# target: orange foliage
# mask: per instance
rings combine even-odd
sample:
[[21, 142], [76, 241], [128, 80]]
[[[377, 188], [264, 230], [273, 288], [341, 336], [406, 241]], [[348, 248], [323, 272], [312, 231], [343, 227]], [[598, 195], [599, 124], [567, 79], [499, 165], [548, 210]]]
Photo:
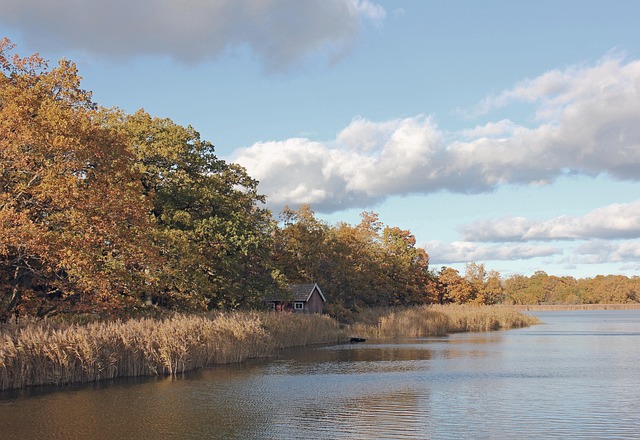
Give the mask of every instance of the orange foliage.
[[136, 301], [131, 295], [149, 283], [143, 277], [150, 270], [141, 261], [152, 262], [154, 251], [145, 247], [141, 234], [148, 226], [146, 201], [140, 198], [139, 180], [132, 170], [132, 156], [127, 149], [125, 139], [98, 125], [90, 93], [80, 88], [80, 78], [73, 63], [62, 60], [52, 69], [37, 55], [25, 58], [7, 54], [14, 48], [8, 39], [0, 42], [0, 318], [23, 311], [41, 316], [68, 309], [96, 312], [113, 310]]

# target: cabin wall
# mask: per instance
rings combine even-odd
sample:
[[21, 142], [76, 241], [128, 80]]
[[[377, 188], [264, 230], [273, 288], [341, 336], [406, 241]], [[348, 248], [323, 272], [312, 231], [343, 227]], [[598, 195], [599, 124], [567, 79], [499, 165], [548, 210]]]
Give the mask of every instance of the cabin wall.
[[308, 313], [323, 313], [323, 302], [321, 296], [315, 288], [310, 297], [308, 302], [306, 303], [305, 312]]
[[[319, 290], [316, 286], [309, 297], [308, 301], [294, 301], [292, 302], [279, 299], [272, 299], [268, 301], [274, 311], [301, 313], [323, 313], [323, 300]], [[298, 303], [304, 306], [301, 308], [297, 308]]]
[[271, 301], [270, 304], [273, 310], [279, 312], [289, 312], [293, 311], [293, 305], [290, 303], [282, 301]]

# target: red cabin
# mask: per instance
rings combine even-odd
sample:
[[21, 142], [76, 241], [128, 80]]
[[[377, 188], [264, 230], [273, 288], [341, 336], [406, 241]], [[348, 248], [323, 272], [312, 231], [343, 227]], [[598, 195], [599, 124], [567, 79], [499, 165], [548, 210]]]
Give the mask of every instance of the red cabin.
[[323, 305], [326, 300], [322, 292], [317, 283], [312, 284], [294, 284], [290, 285], [293, 300], [280, 298], [276, 299], [269, 299], [265, 301], [271, 305], [274, 310], [279, 311], [290, 311], [298, 313], [323, 313]]

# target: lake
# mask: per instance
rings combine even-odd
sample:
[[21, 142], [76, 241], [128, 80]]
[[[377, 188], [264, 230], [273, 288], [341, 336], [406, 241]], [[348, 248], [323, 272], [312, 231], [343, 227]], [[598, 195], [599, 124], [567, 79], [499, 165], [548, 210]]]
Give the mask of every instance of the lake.
[[272, 359], [205, 369], [174, 379], [126, 379], [90, 385], [0, 393], [0, 437], [4, 439], [321, 439], [415, 439], [594, 438], [639, 439], [640, 431], [640, 310], [608, 311], [532, 312], [545, 323], [534, 327], [499, 332], [455, 334], [447, 337], [393, 340], [289, 350]]

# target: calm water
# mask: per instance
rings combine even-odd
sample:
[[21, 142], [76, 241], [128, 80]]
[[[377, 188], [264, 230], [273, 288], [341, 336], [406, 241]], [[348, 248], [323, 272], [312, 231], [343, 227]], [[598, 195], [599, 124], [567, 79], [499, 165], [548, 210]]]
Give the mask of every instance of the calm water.
[[0, 394], [0, 439], [322, 439], [559, 438], [640, 438], [640, 311], [536, 312], [545, 324], [526, 329], [488, 333], [460, 334], [448, 337], [402, 340], [315, 348], [286, 352], [277, 359], [203, 370], [176, 380], [117, 381], [93, 386]]

